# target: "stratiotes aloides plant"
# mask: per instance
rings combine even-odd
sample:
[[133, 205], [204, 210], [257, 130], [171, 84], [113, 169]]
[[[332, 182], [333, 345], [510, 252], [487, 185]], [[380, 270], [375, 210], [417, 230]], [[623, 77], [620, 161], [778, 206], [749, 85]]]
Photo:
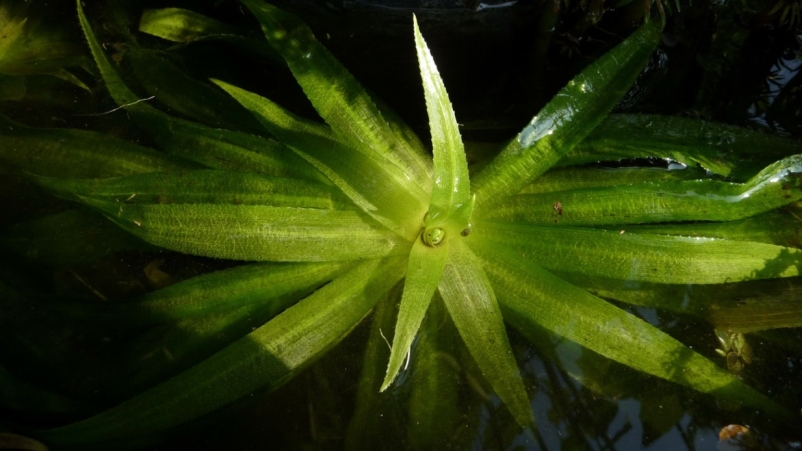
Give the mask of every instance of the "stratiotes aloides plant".
[[[798, 275], [799, 250], [775, 244], [762, 227], [743, 225], [802, 197], [797, 173], [802, 172], [802, 159], [793, 155], [756, 172], [695, 148], [655, 149], [655, 154], [727, 174], [741, 170], [749, 175], [740, 183], [722, 182], [702, 173], [663, 173], [634, 169], [623, 175], [586, 168], [549, 169], [603, 159], [606, 129], [630, 127], [632, 142], [644, 134], [665, 131], [658, 123], [648, 133], [637, 117], [614, 123], [602, 122], [635, 80], [659, 41], [663, 21], [654, 18], [574, 78], [482, 170], [470, 175], [457, 121], [434, 61], [415, 21], [414, 34], [432, 138], [432, 158], [413, 132], [383, 104], [375, 102], [296, 17], [258, 0], [241, 0], [261, 23], [268, 42], [286, 63], [325, 124], [300, 117], [265, 98], [219, 80], [212, 81], [252, 113], [257, 121], [240, 124], [254, 133], [219, 129], [167, 115], [130, 90], [111, 63], [78, 2], [79, 18], [98, 68], [113, 99], [165, 152], [158, 152], [90, 132], [33, 130], [15, 124], [9, 138], [17, 144], [0, 150], [0, 155], [54, 194], [93, 208], [122, 229], [152, 245], [194, 255], [259, 262], [193, 278], [126, 304], [58, 307], [73, 316], [145, 327], [171, 317], [200, 337], [250, 314], [270, 320], [183, 372], [95, 416], [67, 426], [31, 433], [47, 443], [69, 445], [114, 441], [156, 433], [207, 414], [258, 389], [279, 387], [342, 340], [376, 306], [400, 303], [385, 377], [371, 389], [387, 390], [414, 354], [414, 341], [433, 298], [440, 298], [476, 364], [518, 423], [525, 428], [535, 427], [530, 401], [516, 365], [505, 329], [505, 321], [522, 332], [540, 327], [641, 372], [776, 415], [785, 415], [784, 409], [721, 367], [653, 326], [583, 289], [595, 282], [634, 281], [655, 289], [662, 284], [713, 284]], [[643, 149], [617, 148], [606, 152], [630, 157], [649, 156]], [[63, 168], [58, 158], [69, 151], [72, 164]], [[680, 224], [689, 221], [710, 221], [706, 228]], [[24, 153], [42, 141], [41, 152]], [[211, 314], [213, 321], [192, 321]]]

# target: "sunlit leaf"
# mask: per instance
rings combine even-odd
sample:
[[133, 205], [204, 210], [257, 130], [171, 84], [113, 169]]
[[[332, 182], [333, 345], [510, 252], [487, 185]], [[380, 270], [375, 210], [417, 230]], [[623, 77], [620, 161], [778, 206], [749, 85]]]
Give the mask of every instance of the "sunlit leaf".
[[576, 165], [598, 161], [648, 157], [667, 158], [689, 165], [697, 164], [709, 171], [743, 182], [754, 176], [760, 168], [799, 152], [800, 141], [741, 127], [674, 116], [617, 114], [609, 116], [566, 156], [558, 165]]
[[652, 167], [631, 167], [609, 168], [581, 167], [570, 167], [566, 168], [553, 168], [539, 177], [532, 183], [524, 187], [518, 194], [530, 194], [556, 192], [589, 188], [598, 188], [651, 182], [674, 181], [706, 179], [711, 177], [701, 169], [686, 168], [679, 170], [674, 170]]
[[731, 282], [763, 278], [789, 277], [799, 275], [802, 250], [760, 243], [732, 241], [711, 238], [653, 235], [568, 227], [555, 227], [514, 224], [490, 221], [483, 221], [474, 226], [480, 232], [475, 240], [514, 249], [521, 256], [553, 272], [647, 282], [705, 284]]
[[[792, 156], [772, 164], [746, 183], [740, 184], [712, 180], [660, 181], [535, 194], [520, 194], [512, 196], [494, 207], [485, 217], [519, 223], [542, 224], [558, 223], [568, 225], [593, 226], [619, 224], [635, 224], [656, 222], [707, 221], [730, 221], [742, 219], [773, 210], [802, 198], [802, 156]], [[555, 216], [554, 205], [560, 202], [560, 209]]]
[[307, 96], [320, 115], [332, 128], [334, 132], [350, 144], [378, 160], [387, 162], [398, 166], [423, 189], [428, 189], [431, 167], [422, 149], [395, 133], [380, 110], [365, 91], [345, 68], [317, 41], [309, 28], [296, 17], [269, 4], [256, 0], [242, 0], [259, 21], [267, 39], [276, 51], [282, 55]]
[[389, 255], [409, 252], [409, 243], [391, 231], [382, 228], [368, 217], [355, 211], [348, 211], [250, 205], [203, 204], [128, 204], [100, 201], [83, 198], [83, 202], [101, 211], [123, 229], [148, 242], [159, 246], [191, 254], [222, 258], [263, 261], [333, 261], [383, 257]]
[[268, 99], [261, 97], [220, 81], [214, 81], [259, 118], [270, 133], [289, 145], [304, 158], [320, 170], [358, 206], [388, 228], [398, 230], [402, 235], [411, 239], [419, 233], [425, 210], [423, 203], [428, 195], [418, 187], [397, 167], [381, 163], [346, 146], [336, 139], [329, 128], [294, 115]]
[[802, 221], [794, 210], [771, 212], [743, 220], [728, 222], [706, 222], [675, 224], [656, 224], [632, 226], [626, 226], [625, 232], [651, 234], [677, 235], [681, 236], [719, 238], [731, 240], [758, 242], [798, 248], [802, 247], [799, 236], [802, 231]]
[[431, 201], [426, 220], [427, 228], [448, 226], [447, 234], [456, 234], [466, 228], [472, 212], [473, 204], [471, 197], [467, 163], [458, 125], [445, 87], [429, 50], [417, 24], [417, 20], [413, 15], [415, 39], [418, 59], [423, 84], [433, 148], [434, 182]]
[[658, 19], [643, 25], [623, 42], [591, 64], [569, 82], [502, 151], [497, 157], [472, 178], [472, 188], [477, 197], [479, 203], [492, 202], [499, 197], [517, 193], [535, 178], [556, 164], [562, 157], [587, 136], [627, 91], [647, 61], [659, 40], [663, 22]]
[[417, 239], [413, 244], [409, 257], [403, 294], [398, 315], [387, 372], [381, 387], [382, 392], [391, 384], [396, 377], [404, 361], [409, 356], [411, 346], [437, 287], [449, 255], [449, 241], [445, 241], [438, 246], [433, 247], [424, 243], [422, 239]]

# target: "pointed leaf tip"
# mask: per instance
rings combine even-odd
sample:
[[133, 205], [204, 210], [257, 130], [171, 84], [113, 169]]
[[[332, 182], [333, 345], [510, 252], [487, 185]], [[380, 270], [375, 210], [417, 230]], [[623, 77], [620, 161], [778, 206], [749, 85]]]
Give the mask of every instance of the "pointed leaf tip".
[[463, 144], [452, 105], [442, 79], [429, 49], [419, 29], [417, 19], [413, 14], [415, 42], [427, 109], [432, 139], [434, 170], [434, 183], [429, 211], [426, 223], [427, 227], [444, 227], [448, 234], [457, 234], [468, 226], [471, 207], [471, 200], [468, 167]]
[[417, 239], [413, 245], [408, 261], [407, 274], [390, 355], [387, 372], [380, 391], [385, 391], [397, 376], [415, 338], [443, 273], [448, 257], [448, 241], [444, 241], [441, 245], [434, 247], [425, 244], [421, 239]]

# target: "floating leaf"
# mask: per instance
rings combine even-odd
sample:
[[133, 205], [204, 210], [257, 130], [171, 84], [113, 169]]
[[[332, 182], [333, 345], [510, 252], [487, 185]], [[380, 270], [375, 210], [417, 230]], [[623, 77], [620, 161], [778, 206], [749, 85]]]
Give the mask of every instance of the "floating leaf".
[[731, 241], [710, 238], [651, 235], [569, 227], [555, 227], [524, 225], [487, 221], [475, 226], [482, 229], [481, 241], [514, 249], [525, 258], [557, 274], [566, 273], [647, 282], [705, 284], [731, 282], [763, 278], [789, 277], [799, 275], [802, 250], [760, 243]]
[[658, 42], [663, 25], [662, 21], [654, 20], [643, 25], [623, 42], [597, 60], [572, 79], [504, 149], [498, 156], [473, 177], [472, 188], [477, 197], [479, 203], [491, 202], [500, 197], [517, 193], [535, 178], [556, 164], [562, 157], [587, 136], [627, 91], [647, 61]]
[[687, 165], [699, 164], [703, 168], [714, 173], [729, 177], [737, 181], [744, 181], [754, 176], [758, 170], [780, 159], [798, 153], [801, 144], [796, 140], [741, 127], [674, 116], [617, 114], [607, 118], [596, 128], [561, 161], [559, 165], [577, 165], [599, 161], [649, 157], [668, 158]]
[[[618, 224], [636, 224], [656, 222], [707, 221], [733, 221], [764, 213], [802, 199], [802, 156], [797, 155], [779, 161], [766, 168], [746, 183], [738, 184], [712, 180], [660, 181], [536, 194], [520, 194], [512, 196], [499, 204], [485, 217], [520, 223], [545, 224], [558, 222], [565, 225], [596, 226]], [[556, 217], [553, 205], [558, 201], [562, 207]]]
[[202, 204], [125, 204], [81, 198], [84, 203], [100, 210], [123, 229], [148, 242], [158, 246], [192, 254], [221, 258], [263, 261], [335, 261], [382, 257], [409, 251], [409, 243], [390, 231], [384, 230], [368, 217], [355, 211], [348, 211], [250, 205]]

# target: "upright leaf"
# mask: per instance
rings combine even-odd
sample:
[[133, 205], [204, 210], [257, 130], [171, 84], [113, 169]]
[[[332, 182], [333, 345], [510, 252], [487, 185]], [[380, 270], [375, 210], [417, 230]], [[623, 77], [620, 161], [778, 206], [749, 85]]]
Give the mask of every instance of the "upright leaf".
[[453, 109], [444, 85], [431, 54], [418, 27], [417, 19], [413, 15], [416, 48], [423, 85], [433, 146], [434, 174], [434, 183], [431, 202], [426, 221], [427, 228], [434, 227], [444, 227], [447, 223], [457, 233], [467, 227], [473, 205], [471, 200], [468, 170], [464, 148]]
[[458, 127], [451, 104], [439, 73], [418, 27], [417, 19], [414, 19], [415, 40], [432, 135], [434, 154], [434, 173], [435, 181], [432, 191], [432, 198], [426, 218], [426, 228], [414, 243], [410, 254], [405, 285], [387, 373], [381, 389], [385, 390], [395, 378], [405, 357], [409, 354], [412, 342], [416, 335], [446, 265], [449, 242], [458, 238], [461, 231], [467, 228], [473, 204], [470, 196], [467, 163]]
[[349, 72], [317, 41], [309, 28], [296, 17], [260, 0], [241, 0], [261, 23], [266, 38], [275, 50], [283, 56], [293, 74], [320, 115], [344, 141], [377, 159], [399, 167], [423, 189], [428, 189], [430, 182], [431, 167], [422, 149], [393, 131], [381, 111]]
[[255, 114], [270, 133], [285, 143], [322, 172], [360, 208], [390, 229], [399, 231], [403, 236], [413, 240], [418, 235], [425, 212], [424, 204], [427, 193], [413, 182], [396, 166], [384, 164], [360, 152], [355, 151], [338, 140], [327, 126], [298, 117], [270, 100], [220, 81], [213, 81]]
[[467, 246], [459, 240], [453, 244], [443, 276], [438, 287], [448, 310], [462, 338], [476, 362], [498, 395], [511, 412], [519, 425], [534, 427], [534, 419], [527, 394], [509, 343], [501, 313], [493, 290], [479, 260]]
[[481, 203], [493, 202], [500, 197], [514, 194], [552, 166], [595, 128], [628, 90], [647, 61], [659, 40], [663, 24], [662, 20], [652, 20], [639, 28], [627, 39], [586, 68], [563, 88], [503, 150], [498, 156], [473, 178], [473, 190]]

